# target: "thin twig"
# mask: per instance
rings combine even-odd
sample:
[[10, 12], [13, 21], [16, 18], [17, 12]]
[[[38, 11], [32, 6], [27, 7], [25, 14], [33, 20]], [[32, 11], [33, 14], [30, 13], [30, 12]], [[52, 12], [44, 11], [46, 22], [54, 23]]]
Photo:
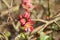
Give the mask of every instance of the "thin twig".
[[6, 5], [8, 8], [11, 8], [9, 4], [4, 0], [2, 0]]
[[1, 0], [0, 1], [0, 12], [2, 9], [2, 4]]
[[36, 40], [38, 38], [32, 38], [34, 39], [30, 39], [32, 40]]
[[15, 11], [19, 10], [19, 5], [17, 5], [7, 10], [3, 11], [1, 11], [1, 16], [3, 16], [9, 13], [8, 12], [10, 12], [10, 13]]
[[13, 7], [13, 0], [11, 0], [11, 7]]
[[43, 28], [40, 28], [42, 29], [37, 32], [39, 33], [44, 29], [46, 28], [48, 24], [45, 24]]
[[33, 34], [40, 30], [44, 25], [40, 26], [34, 29], [34, 30], [30, 33]]
[[60, 20], [60, 17], [56, 18], [55, 19], [48, 22], [47, 21], [47, 25], [46, 23], [45, 26], [39, 31], [38, 32], [38, 33], [42, 31], [50, 24], [56, 21]]
[[49, 22], [41, 19], [31, 19], [34, 21], [39, 21], [45, 23]]
[[52, 30], [45, 32], [45, 34], [49, 34], [53, 32]]
[[10, 15], [10, 18], [12, 22], [12, 24], [14, 28], [18, 33], [19, 30], [18, 29], [20, 25], [19, 20], [18, 22], [15, 26], [15, 24], [12, 17]]
[[57, 22], [54, 22], [59, 28], [60, 26]]
[[8, 39], [4, 34], [0, 32], [0, 34], [6, 39], [4, 40], [8, 40]]

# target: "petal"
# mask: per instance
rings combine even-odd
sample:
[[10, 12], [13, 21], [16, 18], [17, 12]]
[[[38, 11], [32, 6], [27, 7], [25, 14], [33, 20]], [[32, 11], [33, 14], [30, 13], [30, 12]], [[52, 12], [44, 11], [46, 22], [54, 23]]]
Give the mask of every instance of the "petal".
[[30, 24], [28, 25], [33, 25], [33, 21], [30, 21], [26, 23]]
[[25, 25], [26, 21], [23, 17], [20, 21], [21, 25]]
[[27, 3], [26, 5], [26, 9], [27, 7], [28, 9], [32, 7], [32, 4], [31, 3]]
[[30, 3], [30, 0], [23, 0], [23, 2]]
[[33, 21], [28, 22], [32, 25], [33, 25]]
[[33, 30], [33, 27], [31, 25], [30, 29], [32, 33]]
[[29, 29], [26, 27], [24, 27], [24, 30], [27, 31]]
[[29, 32], [32, 32], [33, 31], [33, 27], [31, 25], [28, 29]]
[[25, 11], [24, 14], [24, 18], [30, 18], [30, 13], [27, 11]]
[[25, 5], [23, 3], [22, 5], [23, 9]]
[[32, 29], [28, 28], [28, 31], [31, 32], [31, 30]]

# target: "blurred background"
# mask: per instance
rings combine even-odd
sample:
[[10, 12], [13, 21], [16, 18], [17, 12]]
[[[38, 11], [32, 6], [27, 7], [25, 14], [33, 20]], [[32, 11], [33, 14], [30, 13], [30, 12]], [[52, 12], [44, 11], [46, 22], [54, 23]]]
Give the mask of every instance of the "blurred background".
[[[60, 0], [31, 0], [31, 3], [34, 6], [30, 9], [30, 13], [31, 13], [31, 18], [34, 21], [34, 24], [33, 27], [34, 27], [34, 31], [32, 33], [34, 35], [35, 33], [40, 33], [41, 30], [44, 30], [42, 31], [43, 32], [45, 33], [45, 35], [48, 35], [50, 38], [49, 40], [60, 40]], [[21, 4], [22, 4], [22, 0], [0, 0], [0, 33], [3, 37], [0, 36], [0, 40], [5, 40], [6, 39], [6, 40], [14, 40], [15, 36], [22, 32], [21, 31], [18, 32], [17, 29], [15, 28], [17, 24], [18, 25], [18, 21], [20, 21], [18, 20], [18, 17], [21, 12], [23, 14], [24, 13], [24, 9], [23, 9]], [[41, 27], [41, 29], [38, 29], [39, 27]], [[38, 40], [38, 39], [34, 39], [34, 40]], [[43, 25], [43, 27], [41, 27]], [[33, 38], [35, 38], [34, 36]], [[45, 26], [47, 26], [45, 27]], [[6, 35], [4, 36], [4, 35]], [[47, 24], [47, 25], [46, 25]], [[15, 27], [14, 26], [15, 26]], [[42, 35], [42, 34], [41, 34]], [[17, 40], [17, 39], [16, 39]], [[19, 40], [19, 39], [18, 39]], [[26, 40], [26, 39], [25, 40]]]

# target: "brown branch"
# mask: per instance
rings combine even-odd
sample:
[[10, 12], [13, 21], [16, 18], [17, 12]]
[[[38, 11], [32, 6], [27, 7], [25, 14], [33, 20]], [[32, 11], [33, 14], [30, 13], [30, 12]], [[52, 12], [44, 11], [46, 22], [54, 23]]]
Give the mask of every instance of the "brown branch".
[[40, 26], [34, 29], [34, 30], [30, 33], [33, 34], [40, 30], [44, 25]]
[[39, 33], [44, 29], [46, 28], [48, 24], [45, 24], [44, 27], [40, 28], [42, 29], [37, 32]]
[[45, 32], [45, 34], [49, 34], [53, 32], [52, 30]]
[[50, 21], [46, 23], [44, 27], [39, 31], [37, 32], [39, 33], [45, 29], [48, 25], [56, 21], [60, 20], [60, 17], [56, 18], [55, 19]]
[[57, 22], [54, 22], [59, 28], [60, 26]]
[[39, 21], [45, 23], [49, 22], [41, 19], [31, 19], [34, 21]]
[[12, 17], [10, 15], [10, 18], [12, 22], [12, 24], [14, 28], [18, 33], [19, 30], [18, 29], [20, 25], [20, 24], [19, 20], [18, 22], [15, 26], [15, 24]]
[[34, 39], [30, 39], [32, 40], [36, 40], [38, 38], [32, 38]]
[[4, 0], [2, 0], [8, 8], [11, 8], [9, 4]]
[[12, 0], [11, 1], [11, 7], [13, 7], [13, 5], [14, 1]]
[[[36, 29], [33, 30], [31, 34], [37, 33], [36, 32], [40, 33], [42, 31], [50, 24], [56, 21], [60, 20], [60, 17], [57, 17], [59, 18], [55, 18], [54, 20], [49, 21], [45, 24], [41, 26], [36, 28]], [[31, 37], [33, 35], [29, 36]]]
[[9, 12], [7, 23], [9, 19], [10, 20], [12, 25], [13, 25], [14, 29], [18, 32], [19, 30], [18, 29], [20, 25], [20, 24], [19, 20], [18, 23], [15, 25], [13, 18], [12, 18], [10, 13]]
[[0, 32], [0, 36], [1, 35], [6, 39], [4, 40], [8, 40], [8, 39], [4, 34]]
[[19, 10], [19, 5], [17, 5], [7, 10], [3, 11], [1, 11], [1, 16], [3, 16], [9, 13], [8, 12], [10, 12], [10, 13], [15, 11]]
[[28, 38], [30, 39], [35, 35], [32, 35]]

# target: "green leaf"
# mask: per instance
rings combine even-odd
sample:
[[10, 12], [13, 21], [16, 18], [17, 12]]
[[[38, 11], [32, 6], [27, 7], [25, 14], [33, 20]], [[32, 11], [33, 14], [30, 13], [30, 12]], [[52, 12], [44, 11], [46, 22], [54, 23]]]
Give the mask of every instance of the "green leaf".
[[25, 37], [26, 36], [22, 33], [20, 33], [20, 38], [24, 39]]
[[40, 40], [45, 40], [45, 35], [42, 31], [40, 34]]
[[45, 36], [44, 32], [41, 32], [40, 35], [40, 40], [46, 40], [50, 37], [46, 35]]
[[45, 36], [45, 40], [47, 40], [49, 37], [50, 36]]
[[4, 33], [7, 37], [11, 36], [11, 33], [7, 31]]

